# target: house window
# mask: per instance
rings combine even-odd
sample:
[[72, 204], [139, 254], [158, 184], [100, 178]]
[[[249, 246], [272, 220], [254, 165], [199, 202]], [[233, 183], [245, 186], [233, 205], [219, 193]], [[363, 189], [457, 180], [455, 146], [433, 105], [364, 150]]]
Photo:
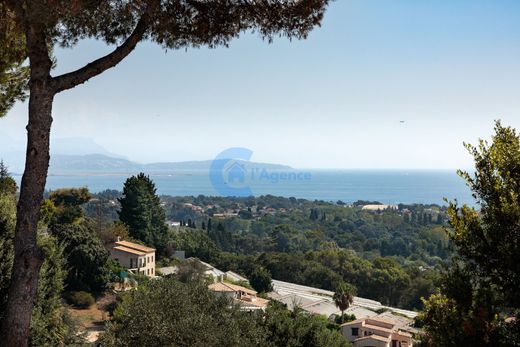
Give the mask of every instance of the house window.
[[147, 275], [150, 275], [150, 272], [148, 268], [147, 271]]
[[358, 336], [359, 332], [359, 328], [351, 328], [352, 336]]
[[154, 261], [154, 257], [152, 255], [151, 259], [152, 257], [152, 263]]

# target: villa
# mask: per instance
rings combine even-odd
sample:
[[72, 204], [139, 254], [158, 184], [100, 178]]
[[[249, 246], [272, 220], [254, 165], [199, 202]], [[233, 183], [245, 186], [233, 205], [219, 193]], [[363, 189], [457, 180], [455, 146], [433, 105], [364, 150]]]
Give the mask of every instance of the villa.
[[265, 299], [257, 297], [257, 292], [251, 289], [229, 283], [223, 282], [219, 282], [208, 285], [208, 288], [213, 291], [220, 293], [227, 296], [231, 298], [240, 306], [241, 310], [248, 311], [252, 311], [265, 310], [269, 301]]
[[399, 329], [395, 323], [380, 317], [373, 317], [355, 320], [341, 325], [341, 334], [356, 347], [413, 347], [412, 335]]
[[110, 257], [119, 263], [131, 273], [145, 275], [151, 277], [155, 277], [155, 249], [127, 241], [122, 241], [118, 236], [118, 240], [114, 244], [110, 251]]

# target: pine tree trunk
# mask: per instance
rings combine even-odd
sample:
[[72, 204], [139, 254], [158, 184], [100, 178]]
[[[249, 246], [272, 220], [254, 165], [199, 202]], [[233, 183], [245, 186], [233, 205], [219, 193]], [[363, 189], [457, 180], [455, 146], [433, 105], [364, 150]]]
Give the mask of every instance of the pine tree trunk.
[[2, 328], [2, 346], [13, 347], [23, 347], [28, 345], [30, 324], [33, 305], [38, 287], [39, 271], [44, 260], [42, 251], [37, 247], [37, 224], [47, 176], [49, 161], [49, 141], [52, 118], [51, 114], [54, 94], [51, 84], [50, 70], [52, 65], [48, 55], [48, 49], [43, 32], [31, 29], [27, 32], [27, 46], [31, 69], [29, 107], [29, 119], [27, 127], [27, 146], [25, 167], [20, 190], [20, 197], [17, 208], [17, 217], [14, 241], [14, 260], [6, 313]]

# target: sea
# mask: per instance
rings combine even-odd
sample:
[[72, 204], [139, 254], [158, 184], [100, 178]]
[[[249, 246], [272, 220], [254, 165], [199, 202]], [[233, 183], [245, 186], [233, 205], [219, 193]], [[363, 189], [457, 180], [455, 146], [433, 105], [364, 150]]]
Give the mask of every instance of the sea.
[[[463, 180], [454, 171], [432, 170], [306, 170], [305, 179], [283, 180], [263, 179], [249, 180], [247, 184], [252, 195], [257, 196], [270, 194], [275, 196], [292, 197], [313, 200], [336, 201], [340, 200], [347, 203], [359, 200], [376, 201], [387, 204], [396, 204], [400, 203], [409, 204], [417, 203], [447, 205], [446, 200], [451, 201], [456, 200], [461, 204], [476, 205], [471, 193]], [[155, 182], [158, 194], [174, 196], [195, 196], [199, 195], [216, 196], [224, 195], [223, 191], [213, 184], [210, 175], [207, 171], [195, 171], [191, 172], [179, 172], [168, 174], [150, 174], [151, 179]], [[93, 193], [110, 189], [122, 191], [124, 182], [132, 174], [72, 174], [54, 175], [48, 175], [46, 190], [74, 187], [86, 187]], [[21, 176], [15, 176], [19, 184]]]

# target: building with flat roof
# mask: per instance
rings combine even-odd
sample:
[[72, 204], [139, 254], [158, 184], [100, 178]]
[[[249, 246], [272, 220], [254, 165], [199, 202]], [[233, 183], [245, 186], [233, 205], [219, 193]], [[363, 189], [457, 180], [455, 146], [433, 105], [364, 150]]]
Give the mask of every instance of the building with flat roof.
[[151, 277], [155, 277], [155, 249], [128, 241], [122, 241], [118, 236], [118, 241], [116, 241], [110, 251], [110, 257], [121, 264], [126, 269], [131, 273], [145, 275]]

